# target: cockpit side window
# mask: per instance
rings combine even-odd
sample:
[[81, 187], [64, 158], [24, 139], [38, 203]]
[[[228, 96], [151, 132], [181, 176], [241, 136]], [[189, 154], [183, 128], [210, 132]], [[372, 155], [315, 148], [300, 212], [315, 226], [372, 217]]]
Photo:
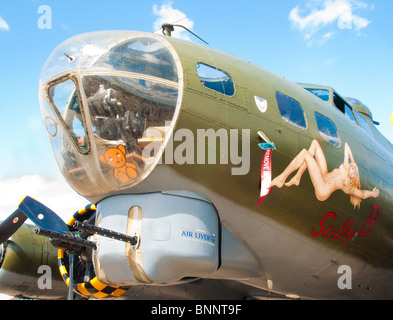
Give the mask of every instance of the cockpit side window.
[[284, 121], [300, 129], [304, 130], [307, 128], [307, 124], [303, 107], [301, 106], [299, 102], [288, 96], [282, 93], [277, 91], [276, 96], [279, 111]]
[[328, 102], [330, 97], [329, 90], [325, 89], [315, 88], [305, 88], [305, 89], [321, 99], [322, 100], [326, 102]]
[[317, 112], [315, 112], [315, 117], [317, 124], [319, 132], [322, 138], [323, 139], [328, 142], [334, 146], [338, 148], [341, 146], [341, 140], [340, 140], [337, 128], [333, 122], [328, 118], [321, 114]]
[[231, 77], [227, 73], [223, 71], [208, 65], [201, 63], [197, 63], [196, 68], [197, 66], [197, 71], [199, 79], [202, 85], [210, 89], [218, 92], [227, 96], [232, 96], [235, 94], [235, 90], [234, 83]]
[[357, 122], [352, 110], [353, 110], [351, 106], [343, 99], [337, 94], [334, 91], [333, 95], [334, 101], [334, 105], [342, 112], [352, 121], [356, 124], [358, 125], [358, 122]]
[[333, 93], [333, 100], [334, 104], [338, 110], [339, 109], [341, 112], [345, 113], [345, 104], [344, 100], [343, 100], [335, 93]]
[[81, 113], [76, 85], [72, 79], [68, 79], [62, 82], [52, 85], [49, 89], [49, 95], [61, 116], [71, 136], [78, 148], [80, 152], [85, 153], [89, 151], [88, 143], [82, 114]]
[[360, 125], [362, 129], [366, 131], [370, 136], [373, 136], [369, 127], [368, 126], [367, 122], [355, 109], [354, 111], [355, 113]]
[[352, 110], [353, 109], [346, 104], [345, 107], [345, 115], [352, 121], [356, 124], [357, 124], [357, 122]]

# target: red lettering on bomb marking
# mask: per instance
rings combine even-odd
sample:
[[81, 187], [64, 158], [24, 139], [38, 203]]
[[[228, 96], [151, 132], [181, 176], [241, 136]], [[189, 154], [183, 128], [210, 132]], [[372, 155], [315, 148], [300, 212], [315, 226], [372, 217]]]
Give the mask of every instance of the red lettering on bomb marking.
[[[345, 222], [337, 231], [337, 227], [332, 223], [337, 219], [337, 215], [333, 212], [329, 212], [324, 215], [321, 220], [320, 225], [320, 229], [318, 233], [313, 228], [311, 232], [314, 237], [320, 236], [331, 239], [346, 239], [343, 244], [346, 244], [356, 233], [358, 229], [354, 227], [355, 221], [349, 218]], [[360, 230], [359, 236], [363, 237], [369, 234], [373, 228], [375, 223], [379, 217], [380, 213], [380, 210], [378, 206], [374, 205], [371, 213], [365, 222]]]

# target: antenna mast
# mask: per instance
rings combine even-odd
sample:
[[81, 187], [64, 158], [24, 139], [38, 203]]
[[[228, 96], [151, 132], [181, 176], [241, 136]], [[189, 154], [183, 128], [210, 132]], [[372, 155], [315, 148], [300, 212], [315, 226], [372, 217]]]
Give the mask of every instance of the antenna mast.
[[163, 34], [170, 37], [172, 32], [174, 31], [174, 27], [180, 27], [184, 29], [203, 42], [207, 45], [209, 45], [207, 42], [198, 36], [190, 30], [187, 28], [181, 25], [165, 23], [162, 26], [162, 30]]

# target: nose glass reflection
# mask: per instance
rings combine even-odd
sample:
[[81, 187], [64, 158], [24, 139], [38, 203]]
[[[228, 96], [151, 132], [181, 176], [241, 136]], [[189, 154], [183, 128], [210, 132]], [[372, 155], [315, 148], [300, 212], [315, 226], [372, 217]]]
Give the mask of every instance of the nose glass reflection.
[[[182, 90], [182, 70], [180, 61], [174, 48], [163, 37], [141, 33], [118, 31], [120, 32], [99, 32], [73, 37], [57, 47], [47, 61], [42, 71], [40, 86], [41, 108], [50, 141], [59, 167], [64, 177], [77, 192], [86, 197], [100, 197], [130, 188], [141, 182], [151, 173], [158, 163], [171, 133], [181, 105], [180, 94]], [[76, 58], [71, 63], [67, 55]]]
[[[157, 148], [151, 148], [151, 144], [162, 144], [165, 138], [166, 129], [173, 117], [176, 105], [178, 89], [167, 84], [149, 80], [117, 76], [93, 75], [84, 77], [82, 81], [88, 103], [95, 143], [98, 151], [102, 172], [106, 173], [109, 180], [111, 176], [122, 183], [128, 183], [142, 174], [154, 156], [150, 151]], [[160, 132], [160, 135], [155, 137], [148, 136], [148, 131]], [[149, 153], [144, 149], [149, 145]]]
[[76, 86], [73, 80], [69, 79], [65, 81], [55, 85], [51, 87], [49, 91], [49, 95], [63, 119], [68, 130], [72, 138], [79, 149], [83, 153], [88, 153], [88, 145], [87, 141], [86, 132], [80, 107]]

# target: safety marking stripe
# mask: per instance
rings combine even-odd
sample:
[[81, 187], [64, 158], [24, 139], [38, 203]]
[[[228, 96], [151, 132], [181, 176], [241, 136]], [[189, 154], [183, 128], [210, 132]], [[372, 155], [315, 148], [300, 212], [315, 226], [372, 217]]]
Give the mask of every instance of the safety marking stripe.
[[90, 296], [91, 294], [87, 289], [86, 291], [85, 284], [86, 283], [79, 283], [78, 285], [77, 283], [77, 287], [76, 289], [84, 296]]
[[[110, 296], [115, 297], [119, 297], [127, 291], [127, 288], [123, 288], [115, 286], [106, 285], [100, 282], [96, 276], [91, 281], [83, 283], [74, 283], [74, 291], [79, 294], [83, 296], [93, 296], [97, 298], [104, 298]], [[73, 216], [67, 224], [68, 226], [72, 226], [75, 221], [82, 221], [90, 218], [96, 211], [96, 207], [93, 203], [86, 206], [86, 207], [75, 212]], [[69, 287], [70, 278], [69, 278], [67, 269], [65, 266], [65, 253], [62, 249], [58, 249], [58, 262], [60, 273], [63, 279], [66, 283]]]
[[86, 218], [90, 218], [90, 216], [96, 211], [96, 207], [94, 204], [90, 204], [85, 207], [86, 208], [81, 209], [74, 213], [74, 214], [71, 219], [67, 224], [68, 226], [72, 226], [73, 225], [75, 221], [81, 221], [85, 220], [85, 215], [86, 217]]

